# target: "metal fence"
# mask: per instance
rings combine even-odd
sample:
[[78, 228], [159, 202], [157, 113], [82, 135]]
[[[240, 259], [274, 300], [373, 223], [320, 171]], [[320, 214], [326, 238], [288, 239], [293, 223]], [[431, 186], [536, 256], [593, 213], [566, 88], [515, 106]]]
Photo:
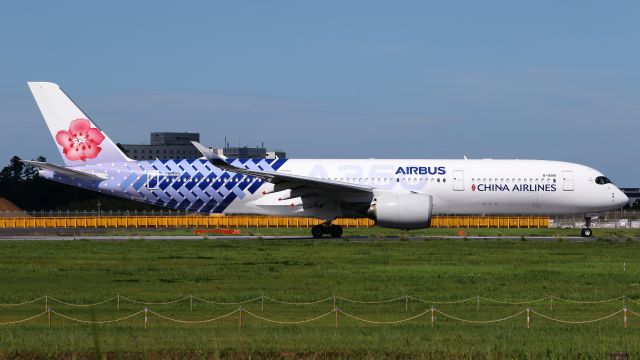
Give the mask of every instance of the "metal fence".
[[[274, 227], [304, 227], [316, 225], [322, 221], [315, 219], [289, 217], [204, 215], [175, 210], [141, 211], [131, 210], [111, 211], [56, 210], [58, 211], [11, 211], [0, 212], [0, 228], [21, 227], [48, 227], [51, 223], [55, 227], [179, 227], [183, 226]], [[493, 227], [508, 228], [538, 228], [542, 227], [561, 228], [580, 228], [585, 225], [584, 215], [541, 216], [435, 216], [432, 221], [432, 228], [489, 228]], [[630, 210], [615, 211], [592, 214], [592, 228], [640, 228], [640, 211]], [[374, 221], [367, 219], [337, 219], [338, 223], [344, 226], [363, 227], [374, 227]]]
[[[632, 210], [620, 210], [614, 211], [591, 214], [592, 228], [627, 228], [640, 229], [640, 211]], [[550, 220], [550, 227], [555, 228], [581, 228], [585, 223], [584, 215], [575, 214], [575, 215], [552, 216]]]
[[[200, 215], [178, 216], [143, 216], [139, 215], [119, 216], [115, 215], [111, 216], [26, 216], [0, 217], [0, 228], [10, 229], [21, 228], [176, 228], [180, 227], [229, 228], [245, 227], [264, 228], [292, 228], [309, 227], [323, 223], [320, 219], [297, 217], [251, 216], [206, 216]], [[469, 216], [460, 217], [450, 216], [432, 218], [432, 227], [439, 228], [547, 228], [549, 224], [549, 217], [491, 217]], [[346, 227], [366, 228], [375, 226], [375, 221], [364, 218], [340, 218], [333, 221], [334, 224]]]

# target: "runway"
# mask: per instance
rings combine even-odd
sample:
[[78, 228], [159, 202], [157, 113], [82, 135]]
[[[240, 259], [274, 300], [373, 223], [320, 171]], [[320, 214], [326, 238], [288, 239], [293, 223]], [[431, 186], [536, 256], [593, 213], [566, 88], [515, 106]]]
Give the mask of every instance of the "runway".
[[[361, 242], [394, 241], [400, 242], [405, 241], [455, 240], [474, 241], [493, 241], [497, 240], [514, 241], [527, 241], [550, 242], [564, 241], [575, 242], [592, 242], [598, 240], [598, 237], [586, 238], [577, 236], [573, 237], [531, 236], [526, 237], [518, 236], [423, 236], [401, 237], [394, 236], [386, 237], [373, 237], [361, 236], [337, 238], [324, 237], [319, 239], [315, 239], [310, 236], [231, 236], [227, 235], [213, 236], [171, 235], [118, 236], [100, 235], [0, 235], [0, 241], [177, 241], [209, 241], [213, 240], [220, 241], [246, 241], [259, 240], [274, 241], [278, 240], [293, 241], [340, 241]], [[630, 238], [624, 237], [617, 238], [606, 238], [614, 241], [626, 241]], [[637, 242], [640, 238], [635, 238]]]

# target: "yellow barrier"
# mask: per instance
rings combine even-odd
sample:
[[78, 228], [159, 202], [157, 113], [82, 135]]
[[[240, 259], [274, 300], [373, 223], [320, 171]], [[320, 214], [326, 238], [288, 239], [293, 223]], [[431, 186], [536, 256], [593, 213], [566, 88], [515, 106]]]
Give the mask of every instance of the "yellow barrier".
[[[310, 218], [285, 217], [245, 216], [104, 216], [100, 217], [92, 216], [62, 217], [32, 217], [0, 218], [0, 228], [151, 228], [174, 227], [215, 227], [232, 228], [239, 227], [290, 228], [309, 227], [320, 224], [322, 220]], [[549, 217], [507, 217], [444, 216], [432, 218], [432, 228], [549, 228]], [[362, 218], [338, 218], [332, 223], [348, 228], [366, 228], [376, 226], [373, 220]]]

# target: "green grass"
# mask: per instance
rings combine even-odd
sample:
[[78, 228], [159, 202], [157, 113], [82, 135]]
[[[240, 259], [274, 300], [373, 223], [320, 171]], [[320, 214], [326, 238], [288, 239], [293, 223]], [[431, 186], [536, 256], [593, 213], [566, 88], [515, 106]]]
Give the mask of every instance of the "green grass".
[[[425, 299], [454, 300], [477, 296], [516, 301], [540, 298], [552, 294], [558, 297], [581, 300], [606, 299], [624, 294], [640, 300], [640, 243], [634, 241], [575, 243], [564, 241], [480, 241], [448, 240], [355, 242], [346, 240], [149, 241], [134, 240], [115, 242], [96, 241], [0, 242], [0, 303], [15, 303], [47, 294], [69, 302], [92, 303], [120, 294], [150, 301], [167, 301], [190, 295], [219, 301], [237, 301], [263, 295], [290, 301], [311, 301], [337, 295], [352, 299], [383, 300], [408, 294]], [[56, 357], [63, 353], [94, 354], [107, 352], [162, 353], [177, 356], [279, 357], [290, 352], [302, 357], [356, 357], [374, 356], [414, 357], [493, 357], [538, 358], [573, 357], [603, 358], [612, 351], [627, 351], [631, 359], [640, 356], [640, 319], [631, 315], [628, 329], [624, 329], [621, 315], [595, 324], [573, 325], [555, 323], [533, 316], [533, 327], [527, 330], [525, 316], [499, 323], [484, 325], [465, 324], [439, 317], [433, 329], [428, 316], [398, 325], [367, 325], [341, 316], [338, 330], [333, 316], [305, 325], [284, 326], [266, 323], [244, 316], [244, 328], [238, 328], [238, 315], [214, 324], [180, 325], [150, 316], [148, 328], [144, 329], [142, 316], [112, 325], [83, 325], [53, 316], [53, 329], [48, 329], [46, 317], [25, 324], [0, 327], [0, 357], [29, 354]], [[345, 312], [373, 320], [396, 320], [417, 314], [432, 306], [411, 301], [406, 313], [404, 301], [380, 305], [338, 304]], [[532, 305], [535, 310], [561, 319], [592, 319], [622, 309], [622, 301], [591, 305], [578, 305], [555, 301], [553, 312], [547, 301]], [[272, 319], [289, 320], [306, 319], [332, 310], [331, 302], [307, 306], [289, 306], [266, 301], [262, 313], [260, 301], [246, 305], [247, 310]], [[442, 311], [467, 319], [493, 319], [513, 314], [527, 306], [481, 303], [479, 312], [474, 301], [462, 304], [436, 306]], [[208, 319], [238, 309], [238, 305], [212, 305], [195, 302], [193, 312], [187, 302], [170, 305], [151, 305], [151, 310], [181, 319]], [[113, 319], [140, 310], [143, 306], [122, 302], [120, 312], [114, 302], [90, 308], [77, 308], [51, 303], [56, 311], [87, 320]], [[0, 322], [23, 318], [44, 310], [44, 302], [17, 307], [0, 307]], [[640, 312], [640, 305], [629, 304], [630, 309]]]
[[[370, 228], [344, 228], [344, 237], [399, 237], [403, 238], [437, 236], [457, 236], [459, 231], [463, 231], [465, 236], [542, 236], [565, 237], [575, 237], [580, 236], [580, 229], [536, 228], [509, 229], [505, 228], [435, 228], [407, 231], [374, 227]], [[158, 235], [193, 235], [194, 228], [183, 228], [113, 229], [92, 229], [88, 230], [80, 229], [68, 229], [69, 232], [77, 232], [81, 234], [101, 234], [119, 236]], [[310, 228], [238, 228], [242, 235], [269, 236], [310, 236]], [[594, 237], [640, 237], [640, 229], [594, 229]], [[218, 234], [210, 234], [215, 237]], [[43, 229], [42, 233], [47, 232]]]

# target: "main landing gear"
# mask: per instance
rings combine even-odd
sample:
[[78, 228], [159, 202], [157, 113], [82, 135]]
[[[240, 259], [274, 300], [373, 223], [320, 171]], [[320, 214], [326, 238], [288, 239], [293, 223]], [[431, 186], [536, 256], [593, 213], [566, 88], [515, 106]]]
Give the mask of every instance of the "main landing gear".
[[312, 227], [311, 231], [313, 238], [321, 238], [325, 234], [329, 234], [333, 238], [341, 238], [343, 231], [342, 227], [338, 225], [334, 225], [328, 222], [318, 225]]
[[581, 230], [581, 236], [584, 237], [590, 237], [592, 236], [591, 221], [591, 217], [589, 216], [585, 216], [585, 225]]

